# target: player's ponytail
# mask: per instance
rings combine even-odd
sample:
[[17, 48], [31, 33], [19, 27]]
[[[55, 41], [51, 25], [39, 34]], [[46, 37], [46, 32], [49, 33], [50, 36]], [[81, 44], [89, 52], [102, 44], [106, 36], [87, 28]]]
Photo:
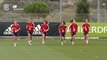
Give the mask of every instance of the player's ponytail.
[[65, 21], [62, 21], [64, 25], [65, 25]]
[[46, 20], [43, 21], [47, 24], [48, 24], [48, 21]]
[[71, 23], [74, 21], [72, 20], [68, 21]]

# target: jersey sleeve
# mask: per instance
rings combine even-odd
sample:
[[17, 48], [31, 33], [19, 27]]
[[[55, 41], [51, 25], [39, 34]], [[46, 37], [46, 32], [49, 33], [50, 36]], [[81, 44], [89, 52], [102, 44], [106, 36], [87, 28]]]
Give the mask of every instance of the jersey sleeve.
[[49, 29], [49, 24], [47, 24], [47, 32]]
[[18, 29], [20, 29], [20, 25], [18, 23]]

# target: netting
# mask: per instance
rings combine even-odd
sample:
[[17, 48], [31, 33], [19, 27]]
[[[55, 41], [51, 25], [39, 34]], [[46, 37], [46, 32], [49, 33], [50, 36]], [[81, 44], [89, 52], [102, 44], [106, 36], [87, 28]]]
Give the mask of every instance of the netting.
[[[50, 7], [50, 11], [49, 15], [45, 18], [39, 18], [33, 15], [35, 15], [38, 13], [32, 14], [26, 14], [23, 10], [23, 8], [24, 4], [29, 3], [31, 3], [35, 1], [40, 1], [38, 0], [0, 0], [0, 22], [10, 22], [14, 20], [17, 20], [21, 22], [25, 22], [27, 21], [29, 17], [33, 17], [33, 20], [36, 22], [40, 22], [44, 20], [45, 19], [49, 21], [50, 22], [57, 22], [61, 21], [60, 18], [60, 17], [63, 19], [61, 20], [67, 21], [71, 19], [75, 19], [76, 17], [76, 8], [77, 2], [80, 0], [60, 0], [56, 1], [44, 0], [40, 0], [46, 2], [49, 6]], [[91, 22], [107, 22], [107, 5], [106, 0], [100, 0], [100, 3], [98, 3], [98, 0], [88, 0], [88, 1], [90, 5], [90, 11], [89, 18]], [[60, 8], [61, 6], [62, 8], [62, 15], [61, 17], [60, 14]], [[15, 5], [17, 5], [17, 9], [13, 9], [14, 4]], [[62, 1], [62, 5], [60, 6], [60, 1]], [[46, 13], [41, 13], [44, 14]], [[82, 13], [81, 15], [83, 15]]]

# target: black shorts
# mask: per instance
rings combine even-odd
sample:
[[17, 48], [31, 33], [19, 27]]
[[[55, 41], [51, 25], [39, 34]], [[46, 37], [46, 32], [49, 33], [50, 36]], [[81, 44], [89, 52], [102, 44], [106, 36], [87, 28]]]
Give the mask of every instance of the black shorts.
[[32, 35], [34, 33], [32, 32], [28, 32], [28, 34]]
[[87, 35], [88, 33], [89, 32], [84, 32], [84, 35]]
[[60, 36], [66, 37], [65, 36], [66, 33], [60, 33]]
[[18, 32], [13, 32], [13, 36], [18, 36]]
[[71, 32], [72, 37], [73, 36], [76, 35], [76, 32]]

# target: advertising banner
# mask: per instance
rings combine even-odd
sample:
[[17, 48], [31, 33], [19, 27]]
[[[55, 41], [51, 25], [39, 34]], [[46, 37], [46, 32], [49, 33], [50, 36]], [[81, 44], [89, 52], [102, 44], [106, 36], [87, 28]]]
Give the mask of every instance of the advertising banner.
[[[89, 36], [92, 37], [107, 37], [107, 23], [89, 23], [90, 25], [90, 29]], [[83, 37], [84, 35], [83, 36], [82, 24], [84, 23], [77, 23], [78, 25], [78, 31], [76, 35], [79, 37]], [[69, 32], [69, 26], [72, 24], [68, 22], [66, 23], [67, 27], [67, 31], [66, 36], [69, 37], [71, 36]]]
[[[11, 26], [12, 22], [0, 22], [0, 36], [11, 36], [12, 35]], [[59, 23], [57, 22], [50, 22], [49, 25], [49, 30], [47, 34], [49, 36], [59, 36], [58, 29]], [[19, 36], [27, 36], [26, 26], [26, 22], [19, 22], [19, 24], [21, 28], [20, 33], [19, 31]], [[33, 34], [33, 35], [38, 36], [42, 35], [41, 34], [40, 30], [41, 26], [42, 23], [40, 22], [35, 22], [34, 25], [35, 23], [35, 28]]]

